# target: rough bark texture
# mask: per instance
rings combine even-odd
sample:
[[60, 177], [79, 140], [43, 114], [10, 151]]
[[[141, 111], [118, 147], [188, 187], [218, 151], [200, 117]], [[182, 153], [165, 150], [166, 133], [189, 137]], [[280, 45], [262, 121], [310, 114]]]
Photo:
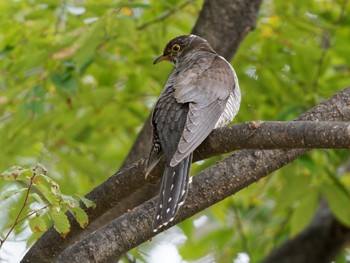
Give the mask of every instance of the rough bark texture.
[[[243, 150], [239, 151], [222, 161], [210, 167], [194, 177], [188, 197], [185, 204], [169, 227], [187, 218], [235, 193], [294, 160], [307, 151], [306, 149], [296, 149], [294, 150], [259, 150], [255, 151], [247, 150]], [[141, 205], [113, 221], [85, 238], [77, 244], [64, 251], [59, 257], [57, 262], [111, 262], [115, 259], [129, 250], [154, 236], [151, 228], [156, 198], [153, 199]], [[298, 118], [300, 120], [317, 120], [350, 121], [350, 88], [347, 88], [330, 99], [310, 110]], [[339, 239], [337, 246], [339, 247], [343, 245], [344, 239]], [[326, 254], [331, 257], [334, 254], [332, 250], [332, 254]]]
[[329, 208], [326, 204], [323, 204], [316, 213], [312, 221], [307, 228], [294, 238], [287, 241], [285, 243], [275, 250], [265, 259], [261, 263], [326, 263], [332, 262], [334, 258], [341, 250], [346, 242], [350, 242], [350, 229], [339, 222], [332, 214]]
[[199, 146], [195, 152], [194, 161], [205, 159], [209, 157], [242, 149], [284, 149], [307, 148], [350, 148], [350, 123], [346, 122], [320, 121], [317, 122], [311, 121], [277, 122], [273, 122], [251, 121], [253, 122], [242, 123], [214, 130], [206, 140]]
[[[272, 149], [315, 148], [350, 148], [350, 123], [346, 122], [324, 121], [315, 122], [311, 121], [277, 122], [268, 122], [252, 121], [254, 122], [243, 123], [215, 130], [211, 134], [208, 138], [196, 151], [194, 155], [194, 160], [200, 160], [239, 149]], [[94, 200], [97, 205], [96, 209], [88, 209], [86, 210], [92, 220], [101, 216], [104, 212], [117, 204], [120, 200], [127, 201], [127, 198], [131, 193], [143, 191], [145, 187], [151, 187], [158, 181], [162, 171], [162, 166], [157, 167], [156, 172], [145, 181], [143, 174], [144, 164], [142, 159], [114, 175], [87, 195], [89, 199]], [[69, 237], [78, 234], [82, 229], [72, 220], [74, 224], [71, 231], [64, 241], [69, 242]], [[58, 233], [52, 229], [52, 236], [48, 238], [60, 239]], [[140, 204], [144, 201], [140, 199]], [[153, 197], [149, 195], [149, 199]]]
[[[227, 0], [213, 1], [205, 0], [199, 19], [201, 22], [197, 21], [196, 25], [192, 32], [205, 38], [210, 38], [210, 42], [214, 49], [230, 61], [245, 35], [255, 28], [257, 18], [261, 0], [254, 0], [250, 1], [240, 0], [235, 1]], [[112, 199], [117, 201], [98, 202], [105, 214], [99, 217], [102, 213], [88, 209], [87, 212], [91, 223], [84, 232], [74, 220], [72, 216], [69, 216], [71, 224], [71, 231], [67, 237], [63, 238], [52, 228], [47, 231], [28, 252], [22, 260], [24, 262], [52, 262], [52, 259], [59, 253], [75, 241], [79, 239], [122, 214], [156, 195], [158, 191], [158, 184], [147, 184], [143, 189], [141, 188], [134, 192], [129, 194], [128, 198]], [[150, 119], [148, 119], [128, 155], [122, 167], [124, 168], [134, 162], [147, 156], [150, 148], [151, 128], [150, 123]], [[209, 24], [205, 21], [216, 18], [217, 19]], [[142, 167], [142, 160], [135, 166]], [[109, 178], [108, 184], [112, 180], [117, 180]], [[108, 211], [108, 207], [114, 207]], [[223, 12], [226, 13], [223, 18]]]
[[[207, 39], [218, 53], [226, 58], [226, 59], [231, 60], [233, 56], [236, 52], [241, 42], [248, 33], [255, 28], [257, 16], [257, 11], [260, 7], [261, 1], [257, 1], [235, 0], [236, 1], [218, 0], [215, 1], [207, 0], [204, 3], [200, 16], [193, 30], [193, 33], [198, 35]], [[214, 27], [211, 25], [213, 24], [217, 25]]]

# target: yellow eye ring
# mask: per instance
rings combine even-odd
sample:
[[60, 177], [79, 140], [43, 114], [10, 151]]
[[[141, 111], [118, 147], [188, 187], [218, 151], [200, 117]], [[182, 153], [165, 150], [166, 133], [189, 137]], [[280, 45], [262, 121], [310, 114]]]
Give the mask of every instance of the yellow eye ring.
[[172, 51], [175, 52], [179, 52], [181, 48], [179, 44], [174, 44], [172, 47]]

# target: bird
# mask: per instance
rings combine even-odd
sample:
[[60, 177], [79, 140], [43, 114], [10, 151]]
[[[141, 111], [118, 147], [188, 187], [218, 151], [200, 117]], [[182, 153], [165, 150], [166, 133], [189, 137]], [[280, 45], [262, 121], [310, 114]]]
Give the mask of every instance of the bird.
[[146, 177], [162, 158], [165, 164], [153, 226], [153, 231], [156, 232], [173, 220], [180, 207], [184, 202], [188, 192], [193, 151], [206, 139], [213, 129], [224, 126], [233, 120], [239, 110], [241, 99], [241, 94], [237, 76], [231, 64], [214, 50], [206, 39], [193, 34], [177, 36], [168, 42], [164, 49], [163, 54], [156, 58], [152, 64], [156, 64], [162, 61], [170, 61], [174, 67], [153, 109], [151, 117], [152, 133], [152, 146], [146, 166]]

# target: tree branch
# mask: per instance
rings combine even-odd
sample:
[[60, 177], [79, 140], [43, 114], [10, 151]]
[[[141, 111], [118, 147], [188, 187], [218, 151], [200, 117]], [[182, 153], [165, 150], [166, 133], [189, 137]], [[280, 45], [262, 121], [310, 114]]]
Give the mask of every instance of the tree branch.
[[188, 5], [194, 1], [195, 0], [188, 0], [178, 6], [176, 6], [166, 12], [163, 13], [159, 16], [154, 19], [143, 24], [137, 27], [138, 30], [142, 30], [155, 23], [158, 23], [184, 8]]
[[[243, 150], [239, 151], [222, 161], [210, 167], [193, 178], [193, 182], [185, 204], [179, 212], [175, 219], [168, 227], [173, 225], [189, 217], [231, 195], [266, 176], [268, 174], [278, 169], [292, 161], [307, 151], [306, 149], [298, 149], [294, 150], [259, 150], [255, 151]], [[73, 261], [82, 262], [108, 262], [114, 258], [118, 257], [132, 248], [151, 238], [154, 234], [151, 228], [156, 198], [153, 199], [143, 204], [113, 221], [102, 228], [91, 234], [78, 243], [64, 251], [59, 257], [59, 262], [69, 262]], [[350, 109], [349, 105], [350, 97], [350, 88], [347, 88], [326, 101], [305, 113], [297, 120], [317, 120], [350, 121]]]
[[217, 1], [206, 0], [204, 2], [202, 10], [193, 30], [194, 33], [208, 40], [216, 51], [230, 61], [244, 38], [249, 32], [255, 29], [258, 12], [262, 1], [256, 0], [247, 1], [243, 0], [237, 0], [233, 1], [227, 0], [215, 0]]
[[350, 122], [320, 121], [303, 121], [281, 122], [273, 122], [251, 121], [253, 122], [242, 123], [214, 130], [210, 135], [200, 146], [195, 152], [194, 160], [202, 160], [212, 156], [230, 152], [241, 149], [285, 149], [308, 148], [350, 148]]
[[[264, 147], [269, 148], [284, 148], [296, 146], [315, 147], [317, 142], [314, 138], [324, 141], [327, 146], [341, 147], [341, 142], [343, 148], [349, 148], [349, 123], [329, 122], [287, 122], [285, 128], [281, 122], [252, 122], [234, 125], [215, 130], [203, 144], [195, 151], [194, 160], [204, 159], [222, 153], [226, 153], [246, 146], [256, 148]], [[88, 194], [87, 197], [97, 203], [96, 209], [86, 209], [91, 221], [100, 216], [107, 210], [128, 198], [129, 195], [135, 192], [141, 192], [148, 187], [152, 187], [154, 183], [158, 182], [163, 169], [162, 165], [157, 166], [154, 172], [145, 180], [144, 175], [144, 160], [143, 159], [118, 172]], [[70, 215], [71, 231], [64, 239], [53, 229], [48, 230], [35, 245], [31, 249], [24, 258], [22, 262], [51, 262], [56, 256], [60, 249], [65, 248], [70, 243], [70, 239], [83, 231]], [[349, 120], [349, 109], [346, 104], [350, 99], [350, 88], [347, 88], [334, 96], [330, 99], [304, 114], [300, 119], [308, 119]], [[306, 129], [309, 124], [311, 134], [307, 134]], [[296, 150], [302, 153], [306, 150]], [[272, 165], [267, 162], [264, 166]], [[276, 129], [277, 135], [273, 136]], [[236, 142], [234, 138], [239, 138]], [[323, 147], [320, 143], [318, 147]], [[323, 105], [329, 106], [329, 109]], [[280, 141], [280, 145], [276, 142]]]

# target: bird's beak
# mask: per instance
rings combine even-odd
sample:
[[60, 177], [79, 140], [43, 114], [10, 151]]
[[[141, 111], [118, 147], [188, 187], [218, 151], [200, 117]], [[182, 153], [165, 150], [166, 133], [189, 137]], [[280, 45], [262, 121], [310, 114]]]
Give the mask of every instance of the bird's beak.
[[170, 54], [166, 54], [168, 55], [162, 55], [158, 57], [154, 60], [153, 64], [156, 64], [162, 61], [168, 60], [169, 62], [170, 58]]

